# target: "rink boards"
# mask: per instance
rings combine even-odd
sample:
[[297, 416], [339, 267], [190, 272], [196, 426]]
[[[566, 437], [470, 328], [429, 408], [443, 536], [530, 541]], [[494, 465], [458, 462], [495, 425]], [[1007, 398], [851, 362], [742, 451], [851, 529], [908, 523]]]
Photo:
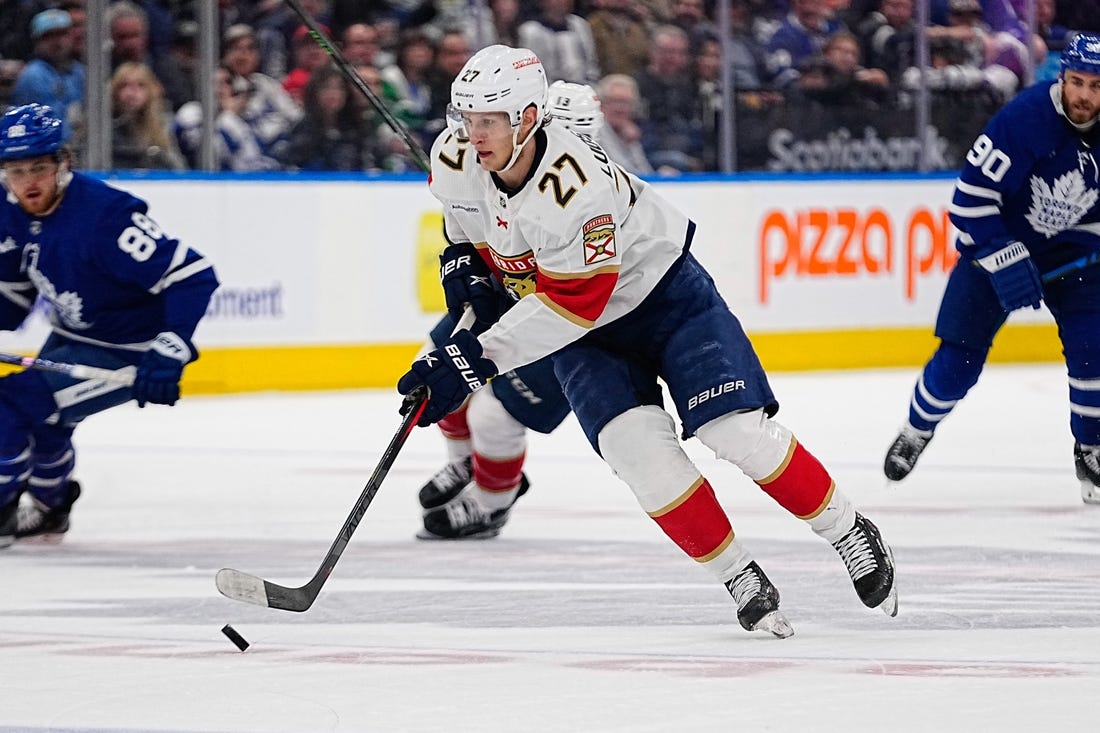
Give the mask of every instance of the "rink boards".
[[[151, 214], [168, 232], [207, 254], [214, 261], [222, 283], [195, 338], [203, 357], [186, 371], [185, 391], [194, 393], [391, 386], [405, 369], [442, 309], [436, 256], [442, 245], [441, 210], [420, 176], [368, 178], [357, 176], [113, 176], [110, 182], [149, 200]], [[934, 349], [932, 326], [945, 281], [956, 255], [946, 209], [954, 181], [950, 176], [870, 177], [703, 177], [654, 183], [660, 192], [700, 225], [691, 250], [710, 270], [770, 371], [919, 365]], [[994, 347], [994, 361], [1056, 361], [1060, 351], [1048, 313], [1016, 313]], [[32, 352], [45, 331], [33, 318], [21, 333], [0, 335], [0, 349]]]

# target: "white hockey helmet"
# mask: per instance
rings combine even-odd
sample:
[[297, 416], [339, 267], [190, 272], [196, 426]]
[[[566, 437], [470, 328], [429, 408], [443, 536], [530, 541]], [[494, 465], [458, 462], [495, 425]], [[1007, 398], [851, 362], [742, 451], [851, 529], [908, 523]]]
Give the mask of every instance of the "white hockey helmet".
[[451, 105], [457, 113], [507, 112], [512, 127], [518, 127], [528, 106], [535, 106], [540, 125], [546, 114], [547, 82], [543, 64], [532, 51], [522, 48], [513, 48], [499, 44], [487, 47], [474, 54], [466, 63], [451, 86]]
[[549, 117], [561, 123], [567, 129], [591, 136], [597, 134], [603, 125], [604, 119], [599, 100], [591, 86], [563, 81], [557, 81], [549, 86], [548, 107]]

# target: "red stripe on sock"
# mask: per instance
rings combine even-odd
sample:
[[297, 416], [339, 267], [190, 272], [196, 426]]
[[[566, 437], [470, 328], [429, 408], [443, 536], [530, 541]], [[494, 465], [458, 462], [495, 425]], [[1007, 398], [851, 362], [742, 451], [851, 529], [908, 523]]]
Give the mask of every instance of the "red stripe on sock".
[[446, 438], [452, 440], [468, 440], [471, 435], [467, 420], [467, 411], [465, 405], [446, 416], [437, 423], [438, 427]]
[[493, 492], [507, 491], [512, 489], [520, 483], [522, 468], [524, 464], [525, 454], [509, 459], [491, 459], [474, 452], [473, 457], [473, 477], [478, 486], [488, 491]]
[[732, 528], [728, 518], [716, 499], [712, 487], [706, 479], [701, 478], [686, 493], [669, 505], [650, 515], [669, 538], [691, 557], [701, 561], [707, 559], [732, 539]]
[[811, 518], [819, 513], [831, 495], [832, 479], [823, 465], [798, 442], [794, 440], [794, 448], [788, 459], [775, 473], [757, 482], [765, 492], [791, 513], [800, 518]]

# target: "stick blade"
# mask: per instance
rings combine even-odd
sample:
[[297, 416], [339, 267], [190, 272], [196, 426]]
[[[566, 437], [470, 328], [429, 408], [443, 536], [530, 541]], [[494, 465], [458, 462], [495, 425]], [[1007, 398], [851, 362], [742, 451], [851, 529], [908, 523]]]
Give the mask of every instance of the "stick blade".
[[229, 568], [224, 568], [216, 574], [216, 586], [222, 594], [230, 599], [276, 609], [300, 612], [308, 610], [316, 596], [308, 586], [301, 588], [289, 588], [272, 583], [250, 574]]
[[216, 575], [216, 586], [223, 595], [233, 600], [264, 606], [269, 605], [264, 581], [258, 577], [229, 568], [223, 568]]

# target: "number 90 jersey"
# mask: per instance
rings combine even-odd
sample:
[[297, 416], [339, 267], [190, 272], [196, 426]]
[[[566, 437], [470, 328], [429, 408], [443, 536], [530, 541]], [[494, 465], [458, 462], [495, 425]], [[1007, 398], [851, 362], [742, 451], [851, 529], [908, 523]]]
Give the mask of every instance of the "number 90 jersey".
[[160, 332], [169, 330], [189, 339], [218, 283], [209, 260], [167, 235], [148, 215], [145, 201], [80, 173], [74, 173], [59, 206], [43, 218], [29, 215], [10, 199], [0, 203], [0, 316], [0, 328], [11, 329], [21, 322], [37, 293], [50, 303], [49, 318], [56, 334], [94, 345], [140, 351]]
[[551, 124], [534, 134], [535, 158], [526, 180], [517, 190], [509, 190], [478, 163], [476, 150], [443, 132], [431, 149], [430, 191], [443, 203], [445, 234], [450, 242], [470, 242], [518, 302], [480, 338], [485, 354], [503, 372], [551, 354], [591, 330], [623, 316], [641, 303], [690, 243], [694, 225], [647, 184], [613, 163], [595, 141]]
[[958, 248], [963, 255], [980, 256], [982, 247], [997, 246], [1012, 238], [1025, 244], [1041, 270], [1049, 269], [1100, 246], [1100, 157], [1096, 152], [1100, 142], [1100, 123], [1076, 130], [1063, 111], [1060, 84], [1036, 85], [1020, 93], [991, 119], [966, 156], [966, 162], [957, 181], [950, 209], [951, 220], [960, 231]]

